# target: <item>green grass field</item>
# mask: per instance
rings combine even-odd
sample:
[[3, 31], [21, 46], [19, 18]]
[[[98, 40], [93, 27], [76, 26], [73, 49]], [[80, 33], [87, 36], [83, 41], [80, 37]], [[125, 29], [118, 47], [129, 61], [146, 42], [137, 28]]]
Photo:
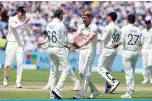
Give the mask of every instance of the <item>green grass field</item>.
[[[0, 88], [0, 100], [5, 99], [49, 99], [49, 91], [46, 90], [46, 91], [41, 90], [37, 91], [13, 91], [9, 88], [10, 87], [4, 89], [9, 89], [6, 91], [2, 91], [1, 89], [3, 88], [2, 84], [3, 78], [3, 69], [0, 69], [0, 80], [1, 84]], [[49, 73], [49, 71], [39, 70], [24, 70], [23, 72], [22, 83], [23, 89], [25, 85], [26, 86], [42, 86], [42, 87], [46, 85], [48, 79]], [[133, 96], [133, 99], [152, 99], [152, 84], [142, 85], [141, 82], [143, 79], [142, 74], [136, 74], [135, 77], [135, 82], [137, 90], [137, 92], [135, 88], [135, 92]], [[114, 77], [120, 81], [121, 83], [119, 87], [117, 88], [124, 88], [121, 90], [117, 90], [112, 94], [101, 94], [95, 99], [121, 99], [120, 96], [121, 94], [125, 93], [125, 88], [123, 87], [126, 87], [125, 82], [125, 78], [124, 73], [119, 73], [115, 72], [114, 74], [113, 72]], [[102, 88], [103, 88], [103, 79], [96, 73], [92, 73], [92, 78], [91, 76], [92, 81], [97, 87]], [[64, 99], [72, 99], [73, 95], [77, 94], [80, 91], [76, 91], [66, 90], [65, 92], [64, 90], [62, 95]], [[9, 81], [9, 86], [14, 86], [15, 84], [16, 76], [16, 72], [17, 71], [13, 70], [11, 72], [11, 77]], [[73, 86], [73, 81], [72, 83], [71, 79], [68, 79], [65, 89], [66, 89], [67, 86]], [[86, 96], [86, 99], [90, 93], [88, 92]], [[77, 76], [80, 80], [80, 78], [78, 75], [78, 73], [76, 73]], [[14, 87], [14, 89], [18, 89], [16, 88]], [[100, 92], [102, 92], [101, 89]], [[148, 89], [147, 91], [145, 90]], [[143, 92], [142, 90], [143, 88]], [[10, 92], [9, 90], [10, 89]]]

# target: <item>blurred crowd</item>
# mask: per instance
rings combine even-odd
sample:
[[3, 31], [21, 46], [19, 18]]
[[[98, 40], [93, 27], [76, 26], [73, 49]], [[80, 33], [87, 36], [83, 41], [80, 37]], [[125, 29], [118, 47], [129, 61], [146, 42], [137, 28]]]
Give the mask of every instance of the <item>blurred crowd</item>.
[[116, 23], [121, 27], [127, 23], [126, 16], [130, 13], [135, 13], [137, 17], [136, 25], [141, 29], [145, 28], [144, 27], [144, 22], [145, 18], [147, 19], [151, 19], [152, 11], [152, 2], [148, 1], [133, 1], [135, 2], [129, 1], [116, 1], [118, 2], [112, 1], [85, 1], [60, 1], [62, 2], [56, 1], [57, 2], [49, 1], [17, 1], [19, 2], [11, 1], [3, 1], [5, 2], [0, 2], [0, 39], [6, 39], [6, 38], [8, 31], [8, 20], [9, 16], [13, 16], [16, 12], [16, 7], [20, 6], [24, 6], [26, 7], [28, 12], [27, 16], [31, 17], [31, 19], [29, 23], [32, 28], [38, 28], [39, 30], [37, 34], [35, 35], [26, 35], [25, 38], [25, 51], [36, 51], [38, 50], [36, 40], [40, 37], [45, 36], [46, 33], [44, 33], [47, 23], [51, 21], [53, 16], [53, 11], [58, 8], [63, 9], [65, 13], [64, 20], [65, 25], [66, 25], [69, 32], [69, 39], [75, 33], [77, 29], [79, 24], [82, 22], [81, 17], [81, 11], [84, 9], [91, 9], [93, 13], [93, 22], [95, 22], [98, 26], [100, 34], [99, 35], [99, 43], [100, 41], [100, 36], [102, 35], [102, 31], [104, 27], [107, 23], [105, 19], [107, 14], [112, 11], [113, 11], [117, 12], [118, 16]]

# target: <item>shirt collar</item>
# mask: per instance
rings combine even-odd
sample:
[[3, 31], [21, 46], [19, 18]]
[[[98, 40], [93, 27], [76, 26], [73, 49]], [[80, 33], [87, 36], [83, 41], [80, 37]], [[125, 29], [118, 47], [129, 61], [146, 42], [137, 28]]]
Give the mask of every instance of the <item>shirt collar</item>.
[[109, 25], [116, 24], [114, 22], [110, 22]]
[[84, 26], [85, 28], [90, 28], [92, 24], [92, 22], [91, 22], [88, 27], [85, 26], [85, 23]]
[[128, 24], [129, 26], [133, 26], [133, 24], [129, 23]]
[[61, 22], [60, 19], [56, 18], [54, 18], [53, 21], [57, 22]]
[[18, 21], [20, 21], [17, 15], [17, 13], [15, 16]]
[[144, 29], [148, 32], [150, 32], [152, 29], [151, 27], [148, 31], [147, 28]]

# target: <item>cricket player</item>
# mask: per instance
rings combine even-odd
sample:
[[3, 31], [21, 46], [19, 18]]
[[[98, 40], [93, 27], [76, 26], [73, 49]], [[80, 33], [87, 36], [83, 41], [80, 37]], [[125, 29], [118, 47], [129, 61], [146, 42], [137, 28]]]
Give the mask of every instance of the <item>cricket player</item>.
[[105, 31], [104, 29], [103, 34], [102, 38], [101, 38], [104, 43], [104, 47], [98, 61], [97, 70], [100, 75], [106, 80], [106, 85], [107, 87], [105, 89], [105, 93], [111, 93], [116, 89], [120, 82], [117, 80], [110, 74], [113, 62], [114, 62], [115, 57], [117, 53], [116, 47], [113, 46], [114, 42], [118, 42], [120, 39], [121, 31], [119, 27], [115, 24], [115, 20], [117, 19], [117, 14], [114, 12], [112, 12], [107, 15], [107, 20], [108, 24], [109, 25], [105, 26]]
[[[71, 67], [69, 77], [71, 78], [74, 84], [74, 86], [73, 90], [75, 91], [79, 90], [80, 86], [80, 81], [79, 81], [74, 73], [74, 72]], [[51, 77], [51, 76], [50, 74], [47, 85], [41, 89], [45, 90], [50, 89]], [[50, 67], [50, 69], [51, 69], [51, 68]]]
[[[69, 51], [68, 48], [71, 48], [67, 46], [71, 43], [69, 43], [67, 37], [67, 30], [65, 26], [62, 21], [64, 13], [63, 10], [59, 9], [58, 9], [54, 11], [54, 17], [52, 21], [47, 25], [46, 29], [48, 36], [49, 42], [49, 46], [46, 50], [50, 56], [52, 63], [52, 67], [50, 69], [50, 76], [51, 80], [50, 87], [51, 87], [50, 92], [50, 98], [53, 98], [62, 99], [61, 93], [63, 89], [67, 79], [70, 73], [70, 69], [71, 69], [68, 62], [68, 55]], [[56, 84], [57, 79], [57, 75], [59, 71], [59, 66], [62, 70], [62, 72], [59, 80]]]
[[84, 24], [80, 25], [77, 31], [77, 33], [73, 38], [74, 43], [80, 35], [81, 37], [82, 35], [82, 42], [77, 42], [78, 45], [80, 49], [79, 58], [79, 70], [80, 76], [81, 76], [83, 80], [82, 84], [82, 88], [80, 92], [76, 95], [72, 97], [75, 99], [80, 99], [84, 98], [87, 91], [89, 85], [91, 92], [91, 96], [90, 94], [89, 98], [94, 98], [98, 95], [100, 94], [98, 90], [96, 88], [92, 83], [90, 79], [92, 69], [92, 65], [96, 54], [96, 48], [97, 42], [98, 30], [96, 24], [95, 25], [92, 21], [92, 12], [88, 10], [84, 10], [86, 11], [83, 11], [82, 18]]
[[[46, 50], [49, 46], [49, 42], [47, 34], [46, 36], [43, 36], [39, 38], [38, 39], [37, 41], [39, 49], [42, 49], [43, 51], [47, 51]], [[79, 90], [80, 86], [80, 81], [79, 81], [74, 73], [74, 72], [71, 67], [69, 77], [71, 78], [74, 84], [74, 86], [73, 90], [75, 91]], [[51, 73], [50, 73], [49, 77], [48, 82], [46, 86], [41, 89], [45, 90], [50, 90], [51, 86], [50, 88], [51, 78]], [[51, 67], [50, 68], [50, 72], [51, 72]], [[46, 32], [46, 31], [44, 33], [48, 34]]]
[[142, 48], [141, 53], [143, 64], [143, 75], [144, 79], [142, 83], [142, 84], [146, 84], [149, 83], [149, 80], [151, 84], [152, 82], [152, 31], [151, 24], [151, 20], [145, 20], [146, 28], [142, 30], [143, 41], [143, 45]]
[[134, 74], [137, 58], [138, 60], [138, 51], [140, 46], [142, 45], [143, 41], [142, 37], [141, 30], [134, 25], [135, 21], [135, 15], [133, 14], [129, 14], [127, 17], [128, 21], [128, 25], [123, 26], [121, 30], [122, 32], [121, 38], [120, 42], [119, 42], [113, 45], [115, 45], [115, 46], [123, 44], [121, 45], [123, 45], [123, 49], [122, 56], [123, 63], [125, 74], [126, 82], [127, 86], [127, 90], [125, 94], [120, 96], [122, 97], [120, 98], [132, 98], [132, 97], [134, 90], [135, 83], [134, 82]]
[[11, 65], [14, 59], [15, 54], [16, 55], [17, 63], [17, 70], [16, 83], [16, 87], [18, 88], [22, 88], [21, 84], [21, 80], [23, 64], [24, 48], [24, 34], [26, 33], [30, 34], [28, 33], [36, 33], [37, 31], [36, 29], [32, 30], [30, 28], [28, 24], [27, 26], [27, 24], [30, 19], [26, 17], [26, 9], [23, 7], [21, 6], [17, 8], [17, 14], [14, 16], [9, 18], [8, 25], [8, 31], [9, 29], [8, 33], [7, 38], [8, 43], [7, 41], [6, 52], [6, 56], [4, 70], [4, 77], [3, 84], [5, 88], [8, 84], [8, 80], [10, 76]]

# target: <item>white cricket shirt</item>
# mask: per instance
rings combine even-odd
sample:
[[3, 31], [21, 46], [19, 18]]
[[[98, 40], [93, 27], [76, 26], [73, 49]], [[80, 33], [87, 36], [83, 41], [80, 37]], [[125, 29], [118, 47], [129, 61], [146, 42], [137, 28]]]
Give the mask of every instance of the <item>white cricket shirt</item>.
[[25, 24], [21, 21], [18, 19], [17, 15], [14, 16], [9, 18], [8, 25], [8, 31], [7, 40], [10, 41], [21, 42], [22, 41], [23, 43], [24, 39], [24, 34], [27, 33], [31, 33], [32, 32], [30, 27], [28, 26], [30, 25]]
[[121, 43], [123, 44], [123, 48], [124, 50], [137, 51], [139, 48], [143, 43], [142, 34], [141, 35], [141, 30], [132, 24], [129, 24], [127, 25], [123, 27], [122, 26], [121, 32], [122, 30], [122, 34], [120, 42]]
[[142, 48], [145, 49], [152, 49], [152, 28], [148, 30], [145, 28], [146, 29], [142, 30], [143, 41], [143, 45]]
[[92, 41], [85, 46], [81, 48], [96, 48], [97, 42], [98, 33], [98, 29], [96, 25], [97, 24], [92, 23], [87, 27], [83, 24], [81, 24], [78, 28], [77, 33], [81, 33], [82, 37], [82, 41], [85, 42], [90, 34], [94, 34], [95, 36]]
[[103, 34], [101, 38], [102, 41], [104, 41], [104, 48], [114, 49], [113, 45], [115, 41], [116, 42], [119, 42], [121, 34], [121, 30], [120, 29], [114, 22], [113, 22], [109, 23], [109, 24], [105, 26], [105, 28], [103, 32]]
[[67, 34], [68, 34], [66, 27], [63, 23], [63, 22], [58, 19], [59, 18], [54, 18], [47, 26], [46, 28], [48, 36], [49, 41], [49, 45], [52, 47], [64, 47], [64, 45], [68, 44]]

